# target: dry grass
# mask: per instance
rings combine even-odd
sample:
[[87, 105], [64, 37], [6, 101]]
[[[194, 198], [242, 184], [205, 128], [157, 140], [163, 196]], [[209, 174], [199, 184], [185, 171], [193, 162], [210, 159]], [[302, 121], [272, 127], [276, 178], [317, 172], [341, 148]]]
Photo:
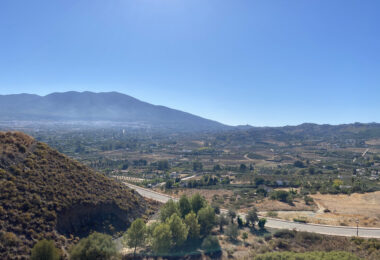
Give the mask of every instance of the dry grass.
[[[343, 223], [349, 225], [356, 226], [355, 220], [360, 219], [360, 226], [376, 227], [380, 227], [380, 191], [377, 192], [361, 194], [343, 195], [344, 194], [336, 195], [326, 195], [318, 194], [312, 196], [320, 209], [316, 215], [318, 218], [327, 220], [328, 224], [337, 224]], [[330, 213], [323, 213], [324, 209], [330, 210]]]

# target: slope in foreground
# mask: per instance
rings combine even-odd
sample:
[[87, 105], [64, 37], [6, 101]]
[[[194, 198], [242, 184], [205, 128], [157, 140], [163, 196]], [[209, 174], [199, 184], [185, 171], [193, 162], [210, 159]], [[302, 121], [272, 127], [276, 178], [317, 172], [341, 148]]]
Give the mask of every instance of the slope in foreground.
[[0, 133], [0, 259], [22, 258], [29, 255], [30, 249], [37, 241], [43, 238], [55, 240], [57, 245], [64, 249], [78, 237], [87, 236], [92, 230], [112, 234], [125, 230], [134, 219], [143, 215], [149, 206], [145, 200], [123, 185], [95, 172], [75, 161], [22, 133], [14, 132]]

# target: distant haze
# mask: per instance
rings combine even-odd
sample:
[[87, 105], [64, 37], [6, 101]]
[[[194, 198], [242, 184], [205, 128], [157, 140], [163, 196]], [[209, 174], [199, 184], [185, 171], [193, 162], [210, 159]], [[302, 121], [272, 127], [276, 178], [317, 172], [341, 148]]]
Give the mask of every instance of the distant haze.
[[29, 94], [0, 95], [0, 121], [27, 121], [44, 122], [48, 121], [53, 122], [67, 122], [78, 121], [90, 123], [100, 122], [111, 122], [120, 125], [147, 128], [166, 129], [180, 131], [212, 131], [229, 129], [230, 127], [217, 122], [199, 117], [191, 114], [161, 106], [156, 106], [139, 100], [127, 95], [115, 92], [98, 93], [88, 92], [73, 92], [54, 93], [44, 96]]

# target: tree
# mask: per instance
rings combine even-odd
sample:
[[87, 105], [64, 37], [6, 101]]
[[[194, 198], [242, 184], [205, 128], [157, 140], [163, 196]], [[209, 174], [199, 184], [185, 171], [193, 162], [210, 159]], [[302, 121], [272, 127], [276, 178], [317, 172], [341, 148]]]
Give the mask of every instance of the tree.
[[153, 231], [152, 244], [153, 251], [157, 253], [164, 253], [168, 252], [171, 246], [172, 232], [171, 234], [170, 226], [166, 223], [162, 223], [158, 225], [157, 225]]
[[220, 251], [221, 248], [217, 237], [208, 235], [203, 241], [201, 246], [203, 250], [205, 250], [207, 252], [211, 252]]
[[214, 210], [216, 214], [220, 214], [220, 208], [218, 204], [216, 203], [212, 203], [211, 206]]
[[192, 196], [190, 201], [192, 209], [197, 215], [198, 213], [198, 211], [206, 205], [206, 202], [204, 198], [198, 193], [197, 193]]
[[244, 243], [245, 245], [245, 241], [248, 237], [248, 233], [247, 232], [243, 232], [242, 237]]
[[115, 245], [112, 240], [112, 237], [108, 235], [95, 232], [86, 238], [81, 239], [77, 245], [75, 245], [71, 251], [70, 258], [72, 260], [80, 260], [105, 259], [103, 260], [111, 259], [118, 254]]
[[232, 240], [237, 240], [237, 239], [239, 235], [239, 230], [237, 224], [233, 223], [229, 223], [229, 224], [226, 229], [225, 234]]
[[252, 227], [254, 227], [256, 221], [258, 221], [258, 217], [257, 212], [255, 208], [254, 208], [250, 210], [246, 216], [246, 221], [248, 226], [251, 222]]
[[259, 228], [262, 230], [265, 228], [266, 220], [265, 218], [260, 218], [258, 224]]
[[182, 195], [179, 201], [179, 210], [182, 218], [186, 218], [184, 217], [191, 212], [191, 205], [189, 200], [186, 195]]
[[216, 216], [213, 208], [209, 206], [208, 206], [199, 210], [198, 215], [198, 221], [200, 225], [200, 233], [205, 236], [209, 234], [214, 226], [215, 224]]
[[167, 224], [169, 225], [172, 237], [172, 245], [179, 247], [186, 241], [188, 234], [188, 227], [184, 224], [179, 216], [175, 213], [167, 220]]
[[305, 166], [303, 162], [298, 160], [294, 162], [294, 166], [300, 168], [304, 168]]
[[239, 215], [237, 218], [237, 223], [240, 229], [241, 228], [243, 227], [243, 221]]
[[164, 204], [161, 208], [160, 213], [160, 218], [162, 222], [164, 222], [169, 218], [175, 213], [178, 215], [180, 215], [180, 213], [177, 205], [171, 198], [169, 201]]
[[203, 164], [200, 162], [193, 162], [193, 170], [196, 171], [202, 171], [203, 167]]
[[194, 212], [190, 212], [192, 213], [187, 214], [185, 218], [185, 222], [188, 228], [188, 238], [191, 240], [195, 240], [199, 239], [200, 231], [200, 226], [196, 215]]
[[213, 170], [215, 173], [217, 171], [221, 171], [222, 169], [220, 165], [219, 164], [215, 164], [217, 165], [214, 165]]
[[241, 164], [240, 166], [240, 170], [241, 172], [245, 172], [247, 170], [247, 166], [245, 164]]
[[132, 248], [134, 248], [134, 256], [136, 252], [136, 248], [139, 247], [143, 246], [145, 241], [147, 231], [145, 222], [140, 218], [137, 218], [131, 225], [127, 232], [123, 237], [123, 243], [128, 246]]
[[55, 247], [54, 242], [55, 241], [47, 240], [41, 240], [35, 244], [31, 251], [31, 260], [59, 260], [60, 258], [60, 250]]
[[165, 182], [165, 188], [167, 189], [171, 189], [173, 187], [173, 183], [174, 183], [172, 179], [168, 180]]
[[162, 160], [158, 161], [158, 170], [160, 170], [164, 171], [169, 169], [169, 164], [167, 160]]
[[218, 222], [220, 232], [223, 232], [223, 226], [227, 225], [229, 222], [225, 214], [220, 214], [218, 218], [217, 219], [217, 224]]
[[228, 210], [228, 215], [231, 219], [231, 222], [233, 222], [233, 221], [236, 217], [236, 211], [231, 208]]

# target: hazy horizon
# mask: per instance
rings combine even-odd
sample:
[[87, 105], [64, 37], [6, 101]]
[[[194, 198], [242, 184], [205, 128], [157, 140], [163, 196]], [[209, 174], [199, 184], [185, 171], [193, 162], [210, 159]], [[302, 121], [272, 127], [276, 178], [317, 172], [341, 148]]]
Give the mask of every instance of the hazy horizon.
[[[379, 123], [374, 121], [370, 122], [359, 122], [359, 121], [343, 123], [333, 124], [325, 123], [307, 122], [303, 122], [299, 124], [274, 125], [254, 125], [244, 124], [230, 125], [226, 123], [218, 121], [212, 118], [204, 118], [206, 119], [213, 120], [226, 125], [233, 126], [243, 126], [247, 125], [255, 127], [277, 127], [292, 126], [296, 126], [304, 124], [311, 124], [326, 125], [330, 125], [334, 126], [335, 125], [349, 124], [362, 123], [364, 124]], [[117, 93], [129, 96], [131, 96], [126, 93], [122, 93], [117, 91], [95, 92], [87, 90], [83, 91], [79, 91], [74, 90], [70, 91], [58, 92], [52, 92], [47, 94], [25, 93], [20, 93], [4, 94], [6, 95], [24, 95], [22, 94], [31, 95], [36, 95], [41, 97], [45, 97], [52, 94], [63, 93], [72, 92], [81, 93], [88, 92], [97, 94], [106, 93]], [[168, 107], [169, 108], [178, 110], [180, 109], [178, 109], [174, 107], [169, 107], [164, 104], [152, 104], [152, 105]], [[196, 116], [200, 116], [189, 111], [185, 111], [181, 110], [180, 111], [192, 114]], [[139, 101], [146, 102], [146, 101], [137, 98]], [[3, 95], [3, 94], [0, 94], [0, 96]], [[131, 97], [134, 98], [136, 97]]]

